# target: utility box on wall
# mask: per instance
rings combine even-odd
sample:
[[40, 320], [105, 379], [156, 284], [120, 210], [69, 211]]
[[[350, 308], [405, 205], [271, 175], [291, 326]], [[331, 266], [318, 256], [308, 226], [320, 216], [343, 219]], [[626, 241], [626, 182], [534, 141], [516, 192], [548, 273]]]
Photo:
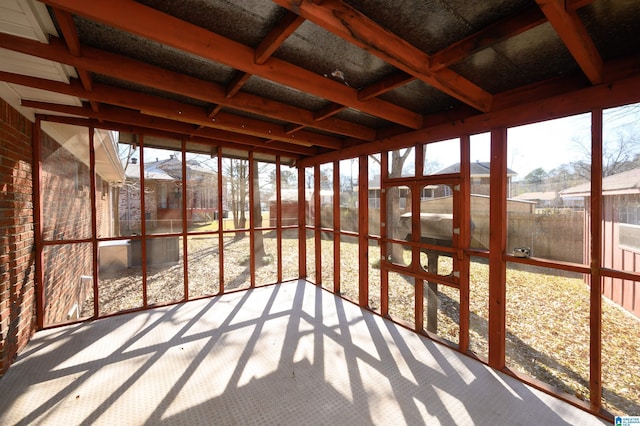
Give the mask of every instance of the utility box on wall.
[[[170, 263], [176, 263], [180, 260], [179, 251], [179, 241], [178, 237], [163, 237], [159, 238], [150, 238], [146, 239], [146, 265], [156, 265]], [[142, 266], [142, 240], [130, 240], [129, 261], [129, 266]]]
[[130, 240], [120, 240], [116, 241], [103, 241], [99, 243], [98, 253], [99, 259], [99, 269], [100, 273], [111, 273], [126, 269], [129, 267], [129, 258]]

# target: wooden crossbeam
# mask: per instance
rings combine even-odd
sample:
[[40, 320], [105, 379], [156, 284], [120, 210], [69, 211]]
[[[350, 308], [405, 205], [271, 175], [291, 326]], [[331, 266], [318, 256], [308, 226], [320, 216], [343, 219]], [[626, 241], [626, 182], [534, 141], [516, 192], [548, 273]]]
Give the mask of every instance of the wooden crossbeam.
[[375, 83], [367, 87], [360, 90], [358, 94], [359, 99], [365, 101], [384, 93], [407, 84], [415, 80], [415, 77], [403, 72], [399, 72], [389, 76], [389, 77], [382, 79]]
[[243, 72], [239, 72], [233, 77], [231, 81], [227, 86], [225, 92], [225, 97], [229, 98], [233, 97], [242, 87], [249, 79], [251, 76], [251, 74]]
[[342, 145], [342, 141], [332, 137], [311, 132], [301, 131], [293, 135], [286, 134], [284, 126], [222, 112], [217, 115], [215, 120], [208, 118], [208, 109], [181, 102], [135, 92], [113, 86], [101, 84], [94, 84], [94, 90], [90, 92], [86, 91], [76, 80], [69, 84], [43, 79], [4, 72], [0, 72], [0, 80], [8, 82], [69, 95], [132, 109], [137, 110], [144, 114], [220, 129], [243, 134], [279, 140], [285, 142], [308, 146], [314, 145], [338, 150]]
[[[81, 56], [81, 47], [77, 30], [71, 14], [65, 11], [58, 9], [54, 9], [54, 13], [68, 49], [73, 56]], [[88, 71], [82, 68], [78, 68], [77, 71], [80, 79], [85, 89], [91, 92], [93, 83], [91, 75]], [[99, 104], [93, 101], [92, 100], [91, 106], [94, 111], [99, 111]]]
[[358, 100], [357, 90], [279, 59], [271, 57], [262, 65], [255, 64], [255, 49], [131, 0], [111, 0], [107, 2], [88, 2], [80, 0], [44, 0], [45, 3], [111, 26], [167, 45], [172, 47], [234, 68], [263, 78], [364, 112], [417, 130], [422, 127], [422, 116], [414, 112], [391, 103], [375, 98], [365, 102]]
[[497, 22], [465, 38], [434, 54], [430, 58], [430, 67], [431, 71], [438, 71], [488, 47], [531, 29], [547, 21], [545, 16], [538, 7], [533, 7], [515, 16]]
[[279, 22], [277, 26], [273, 29], [268, 34], [257, 47], [255, 53], [255, 64], [263, 64], [298, 27], [304, 22], [304, 18], [292, 12], [288, 11]]
[[483, 112], [489, 111], [491, 107], [491, 94], [455, 72], [446, 67], [434, 73], [429, 68], [430, 58], [426, 53], [413, 46], [403, 39], [382, 27], [354, 8], [340, 0], [325, 0], [321, 2], [314, 2], [310, 0], [273, 0], [278, 4], [299, 14], [308, 20], [373, 54], [387, 62], [457, 99]]
[[[211, 128], [196, 129], [187, 123], [147, 116], [143, 114], [124, 108], [104, 105], [100, 112], [96, 112], [86, 107], [71, 106], [38, 101], [21, 100], [22, 106], [59, 113], [68, 114], [103, 120], [109, 122], [156, 129], [161, 131], [184, 135], [197, 136], [207, 139], [223, 140], [230, 144], [240, 145], [239, 150], [244, 146], [252, 148], [265, 146], [266, 142], [264, 139]], [[269, 144], [269, 150], [287, 152], [305, 155], [310, 155], [316, 152], [315, 148], [302, 147], [302, 146], [275, 141]]]
[[52, 37], [48, 45], [18, 37], [0, 33], [0, 47], [62, 63], [104, 75], [169, 92], [247, 112], [297, 124], [344, 136], [370, 141], [375, 139], [375, 131], [365, 126], [342, 120], [332, 118], [319, 122], [315, 121], [313, 112], [293, 106], [246, 93], [238, 92], [233, 98], [227, 98], [224, 86], [167, 70], [120, 55], [82, 45], [83, 55], [79, 57], [71, 54], [61, 40]]
[[592, 84], [600, 84], [603, 80], [603, 62], [599, 53], [596, 47], [583, 24], [575, 11], [571, 12], [566, 10], [564, 0], [536, 0], [538, 5], [568, 49], [586, 76], [588, 77]]
[[314, 119], [317, 121], [323, 120], [338, 113], [347, 108], [343, 105], [332, 103], [314, 113]]

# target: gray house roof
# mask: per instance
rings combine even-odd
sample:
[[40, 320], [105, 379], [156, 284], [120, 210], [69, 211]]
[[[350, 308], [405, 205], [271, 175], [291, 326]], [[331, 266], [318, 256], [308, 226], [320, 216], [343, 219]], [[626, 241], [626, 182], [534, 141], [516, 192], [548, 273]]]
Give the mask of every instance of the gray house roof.
[[[640, 193], [640, 168], [633, 169], [603, 178], [602, 184], [603, 190], [603, 195], [611, 195], [636, 194]], [[590, 196], [591, 190], [591, 183], [588, 182], [560, 191], [560, 197]]]
[[[481, 162], [477, 161], [471, 164], [470, 169], [470, 173], [471, 177], [490, 177], [490, 162]], [[432, 174], [441, 174], [460, 173], [460, 163], [458, 162], [447, 167], [439, 170]], [[507, 175], [511, 177], [517, 175], [517, 172], [507, 168]]]
[[[172, 158], [146, 162], [144, 172], [145, 179], [150, 180], [163, 181], [179, 180], [182, 173], [182, 161], [173, 156]], [[202, 175], [209, 175], [217, 176], [214, 171], [203, 166], [198, 161], [192, 160], [187, 160], [186, 165], [187, 177], [193, 172]], [[133, 179], [139, 179], [139, 164], [138, 161], [129, 163], [126, 169], [126, 177]]]
[[557, 198], [558, 194], [552, 190], [547, 192], [529, 192], [521, 194], [513, 198], [520, 200], [537, 201], [551, 201]]

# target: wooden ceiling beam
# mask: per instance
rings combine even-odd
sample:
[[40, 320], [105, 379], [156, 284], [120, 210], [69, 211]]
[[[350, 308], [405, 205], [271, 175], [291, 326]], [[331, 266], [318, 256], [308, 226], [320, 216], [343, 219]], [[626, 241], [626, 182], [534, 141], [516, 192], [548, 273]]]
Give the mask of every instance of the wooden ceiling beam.
[[334, 149], [342, 148], [342, 141], [338, 139], [328, 136], [306, 131], [298, 132], [294, 135], [287, 135], [284, 126], [222, 112], [212, 119], [208, 117], [208, 109], [197, 106], [102, 84], [94, 84], [94, 90], [90, 92], [86, 91], [76, 80], [69, 84], [43, 79], [4, 72], [0, 72], [0, 80], [86, 99], [137, 110], [145, 114], [239, 133], [307, 146], [318, 146]]
[[[109, 130], [156, 136], [178, 140], [182, 139], [185, 135], [160, 130], [150, 127], [144, 127], [108, 121], [101, 121], [90, 118], [81, 118], [44, 114], [38, 114], [35, 116], [43, 121], [55, 122], [83, 127], [91, 127]], [[257, 152], [272, 155], [279, 155], [285, 157], [296, 159], [302, 158], [302, 155], [290, 152], [285, 152], [259, 146], [257, 147], [239, 147], [235, 144], [227, 141], [214, 138], [210, 138], [194, 136], [187, 140], [209, 146], [227, 148], [249, 152]]]
[[[283, 17], [275, 28], [267, 35], [256, 49], [255, 56], [255, 64], [263, 64], [288, 36], [296, 30], [296, 28], [305, 20], [287, 10], [287, 14]], [[230, 98], [234, 96], [250, 78], [252, 74], [245, 72], [238, 72], [226, 87], [226, 97]]]
[[280, 20], [275, 28], [273, 28], [257, 47], [255, 53], [255, 63], [260, 65], [265, 63], [266, 61], [280, 46], [305, 20], [298, 15], [290, 11], [287, 11], [284, 17]]
[[[70, 53], [74, 56], [81, 56], [81, 47], [76, 26], [70, 13], [59, 9], [54, 9], [54, 13], [65, 42]], [[82, 68], [77, 68], [78, 75], [85, 89], [91, 92], [93, 83], [90, 72]], [[91, 106], [94, 111], [99, 111], [99, 104], [95, 102], [91, 102]]]
[[316, 122], [311, 111], [246, 93], [239, 92], [232, 98], [227, 98], [224, 86], [167, 70], [119, 55], [82, 45], [83, 56], [73, 56], [60, 39], [51, 36], [49, 45], [6, 34], [0, 32], [0, 47], [50, 60], [123, 80], [219, 105], [284, 121], [289, 121], [328, 132], [370, 141], [376, 138], [375, 130], [362, 125], [334, 118]]
[[227, 86], [225, 90], [225, 95], [227, 99], [232, 97], [239, 92], [243, 85], [248, 81], [251, 76], [251, 74], [243, 72], [238, 72], [232, 79], [230, 83]]
[[287, 135], [291, 135], [303, 129], [304, 127], [305, 126], [295, 125], [289, 125], [285, 127], [285, 132]]
[[271, 57], [263, 65], [255, 64], [255, 49], [229, 39], [200, 27], [131, 0], [111, 0], [107, 2], [89, 2], [81, 0], [45, 0], [44, 3], [90, 19], [164, 44], [172, 47], [234, 68], [309, 94], [351, 107], [377, 117], [415, 129], [422, 128], [422, 116], [400, 106], [374, 98], [366, 102], [358, 100], [357, 90], [287, 62]]
[[603, 81], [603, 61], [596, 47], [579, 17], [575, 11], [571, 12], [566, 10], [564, 0], [536, 0], [538, 5], [547, 18], [584, 73], [594, 85], [599, 84]]
[[535, 6], [515, 16], [498, 21], [434, 54], [430, 58], [430, 69], [435, 72], [456, 63], [469, 56], [488, 47], [531, 29], [547, 21], [545, 16], [538, 7]]
[[455, 72], [447, 68], [441, 69], [437, 72], [433, 72], [429, 69], [430, 57], [424, 52], [413, 46], [403, 39], [382, 27], [354, 8], [340, 0], [325, 0], [321, 2], [314, 2], [310, 0], [273, 0], [278, 4], [297, 13], [315, 24], [363, 49], [445, 93], [485, 113], [491, 109], [491, 94]]
[[210, 119], [212, 119], [221, 111], [222, 107], [222, 106], [218, 104], [219, 105], [213, 105], [209, 108], [207, 116]]
[[[484, 114], [468, 115], [458, 119], [448, 120], [423, 129], [394, 135], [371, 142], [348, 146], [340, 150], [320, 154], [315, 157], [303, 159], [298, 164], [302, 167], [394, 149], [406, 148], [419, 143], [427, 143], [459, 136], [465, 134], [474, 134], [489, 131], [494, 128], [516, 126], [564, 117], [575, 114], [589, 112], [595, 108], [609, 108], [636, 102], [640, 91], [640, 61], [636, 56], [624, 61], [605, 64], [605, 82], [598, 85], [591, 85], [560, 93], [548, 88], [546, 84], [557, 87], [563, 83], [555, 78], [544, 83], [535, 83], [532, 87], [527, 101], [516, 104], [509, 102], [505, 103], [497, 99], [502, 95], [496, 95], [496, 105], [508, 105], [503, 108]], [[566, 76], [562, 78], [568, 82], [576, 76]], [[535, 94], [536, 89], [543, 92], [542, 96]]]
[[404, 85], [416, 80], [416, 77], [403, 72], [399, 72], [393, 74], [374, 83], [369, 86], [359, 90], [358, 95], [359, 99], [365, 101]]
[[344, 105], [334, 103], [330, 103], [330, 104], [322, 108], [314, 113], [314, 119], [317, 121], [323, 120], [332, 116], [346, 109]]
[[[230, 146], [236, 144], [253, 148], [265, 147], [265, 139], [215, 129], [205, 128], [199, 131], [189, 124], [145, 115], [129, 109], [105, 105], [100, 112], [93, 112], [90, 108], [57, 104], [38, 101], [21, 100], [22, 106], [37, 109], [107, 121], [109, 122], [155, 129], [187, 136], [197, 136], [208, 139], [223, 140]], [[310, 155], [317, 152], [315, 149], [281, 142], [273, 142], [267, 147], [273, 151], [289, 152], [304, 155]]]

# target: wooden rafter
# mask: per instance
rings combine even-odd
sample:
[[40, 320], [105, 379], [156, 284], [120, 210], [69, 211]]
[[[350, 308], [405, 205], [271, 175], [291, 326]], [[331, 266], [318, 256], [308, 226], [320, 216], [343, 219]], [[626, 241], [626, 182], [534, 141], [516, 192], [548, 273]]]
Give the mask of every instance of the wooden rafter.
[[546, 22], [546, 18], [539, 8], [533, 7], [515, 16], [497, 22], [467, 37], [432, 55], [430, 59], [430, 67], [431, 71], [438, 71], [448, 66], [458, 62], [476, 52], [480, 51], [500, 42], [526, 31]]
[[375, 98], [365, 102], [358, 100], [357, 90], [287, 62], [271, 57], [262, 65], [255, 64], [255, 49], [131, 0], [112, 0], [108, 2], [87, 2], [79, 0], [46, 0], [45, 3], [91, 19], [190, 53], [272, 81], [367, 113], [416, 130], [422, 127], [422, 116], [399, 106]]
[[365, 101], [384, 93], [407, 84], [415, 80], [415, 77], [403, 72], [398, 72], [376, 82], [367, 87], [360, 90], [358, 94], [358, 99]]
[[225, 106], [238, 110], [265, 116], [275, 119], [296, 123], [328, 132], [370, 141], [375, 139], [376, 132], [364, 126], [334, 118], [316, 122], [312, 111], [307, 110], [247, 93], [239, 92], [232, 98], [227, 98], [225, 86], [167, 70], [119, 55], [82, 45], [83, 56], [72, 56], [61, 40], [52, 37], [48, 46], [35, 41], [0, 33], [0, 47], [55, 61], [134, 83], [216, 104], [220, 107]]
[[231, 81], [227, 86], [225, 92], [226, 98], [230, 98], [239, 92], [243, 85], [248, 81], [251, 76], [251, 74], [243, 72], [239, 72], [233, 77]]
[[[222, 140], [242, 146], [259, 147], [265, 146], [265, 140], [260, 138], [216, 129], [206, 128], [197, 131], [189, 124], [161, 118], [152, 117], [124, 108], [105, 105], [99, 113], [85, 107], [71, 106], [28, 100], [22, 100], [22, 106], [59, 113], [68, 114], [103, 120], [110, 122], [155, 129], [171, 133], [190, 136], [198, 136], [204, 139]], [[288, 152], [305, 155], [312, 155], [316, 149], [278, 142], [272, 142], [268, 148], [273, 151]]]
[[343, 105], [332, 103], [314, 113], [314, 119], [317, 121], [323, 120], [336, 114], [347, 108]]
[[255, 136], [273, 139], [305, 146], [317, 146], [336, 149], [342, 146], [341, 140], [332, 137], [305, 131], [299, 132], [295, 135], [286, 135], [284, 126], [222, 112], [217, 115], [215, 120], [208, 118], [208, 109], [192, 105], [102, 84], [94, 84], [94, 90], [90, 92], [86, 91], [77, 81], [69, 84], [4, 72], [0, 72], [0, 77], [3, 81], [60, 93], [109, 104], [137, 110], [144, 114], [159, 117], [168, 118], [173, 120]]
[[220, 104], [211, 106], [208, 112], [207, 117], [210, 119], [212, 119], [221, 111], [222, 107]]
[[255, 64], [263, 64], [294, 31], [304, 22], [304, 18], [301, 17], [294, 13], [288, 11], [279, 22], [277, 26], [269, 32], [269, 33], [256, 48], [255, 57]]
[[[572, 87], [570, 83], [573, 77], [568, 76], [563, 80], [552, 79], [548, 84], [558, 87], [565, 81], [571, 87], [568, 91], [553, 94], [544, 84], [533, 84], [532, 92], [522, 91], [523, 96], [519, 102], [510, 102], [504, 108], [485, 114], [477, 114], [464, 116], [457, 119], [445, 120], [418, 131], [390, 135], [373, 142], [345, 146], [342, 150], [320, 154], [311, 159], [304, 159], [299, 162], [301, 167], [379, 152], [386, 150], [406, 148], [419, 143], [446, 139], [465, 134], [482, 133], [498, 127], [507, 127], [557, 118], [596, 107], [607, 108], [637, 102], [640, 85], [640, 73], [634, 73], [626, 73], [618, 80], [608, 80], [601, 85], [582, 87]], [[629, 69], [633, 67], [640, 69], [637, 59], [632, 58], [624, 68]], [[612, 67], [606, 67], [606, 74], [617, 71], [614, 63]], [[544, 95], [538, 96], [535, 91], [541, 91]]]
[[[80, 56], [82, 55], [80, 42], [75, 24], [74, 24], [72, 15], [65, 11], [58, 9], [54, 9], [55, 15], [68, 49], [73, 56]], [[78, 75], [85, 89], [91, 92], [93, 82], [90, 73], [86, 70], [82, 68], [77, 68]], [[98, 111], [99, 107], [98, 103], [92, 101], [91, 106], [94, 111]]]
[[568, 49], [586, 76], [588, 77], [592, 84], [600, 84], [603, 80], [603, 62], [599, 53], [596, 47], [583, 24], [575, 11], [566, 11], [564, 0], [536, 0], [538, 5]]
[[340, 0], [327, 0], [320, 2], [314, 2], [310, 0], [273, 0], [278, 4], [296, 12], [308, 20], [379, 57], [387, 62], [459, 100], [483, 112], [489, 111], [491, 107], [491, 94], [479, 87], [460, 75], [446, 68], [433, 73], [429, 68], [430, 57], [425, 53], [379, 25], [363, 14]]
[[291, 135], [303, 129], [306, 126], [298, 125], [289, 125], [285, 127], [285, 132], [287, 135]]
[[[289, 12], [284, 16], [276, 27], [267, 35], [256, 49], [255, 64], [263, 64], [280, 45], [304, 20], [294, 14]], [[225, 92], [227, 99], [235, 96], [250, 78], [252, 74], [245, 72], [238, 72], [227, 86]]]
[[[183, 134], [164, 131], [158, 129], [154, 127], [148, 127], [132, 125], [128, 125], [123, 123], [107, 121], [101, 121], [91, 118], [82, 118], [45, 114], [38, 114], [35, 116], [44, 121], [56, 122], [83, 127], [93, 127], [137, 134], [143, 134], [149, 136], [156, 136], [174, 139], [178, 140], [184, 138]], [[195, 136], [191, 136], [187, 140], [214, 147], [227, 147], [233, 149], [238, 149], [234, 142], [230, 142], [226, 139], [210, 138]], [[259, 146], [248, 147], [248, 145], [246, 151], [260, 152], [271, 155], [283, 155], [282, 151], [272, 149]], [[297, 159], [302, 155], [291, 152], [285, 156]]]

